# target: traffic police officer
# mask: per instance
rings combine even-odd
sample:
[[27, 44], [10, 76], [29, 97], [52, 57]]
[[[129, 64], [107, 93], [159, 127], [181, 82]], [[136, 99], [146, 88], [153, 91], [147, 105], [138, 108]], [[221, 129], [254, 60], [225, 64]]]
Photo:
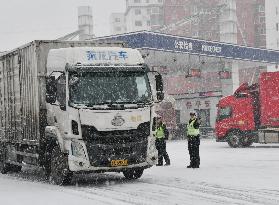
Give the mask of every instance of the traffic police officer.
[[199, 129], [200, 123], [199, 119], [197, 117], [196, 113], [193, 111], [191, 111], [190, 114], [190, 118], [189, 122], [187, 126], [187, 131], [188, 145], [188, 149], [190, 157], [190, 165], [187, 166], [187, 168], [199, 168], [200, 162], [199, 150], [200, 140], [200, 133]]
[[162, 166], [163, 164], [163, 157], [166, 163], [165, 165], [167, 166], [170, 165], [170, 160], [168, 154], [166, 150], [166, 140], [168, 139], [169, 133], [167, 129], [165, 124], [162, 121], [161, 117], [157, 117], [156, 127], [156, 131], [155, 135], [156, 139], [155, 146], [156, 144], [156, 148], [158, 151], [158, 164], [155, 165], [158, 166]]

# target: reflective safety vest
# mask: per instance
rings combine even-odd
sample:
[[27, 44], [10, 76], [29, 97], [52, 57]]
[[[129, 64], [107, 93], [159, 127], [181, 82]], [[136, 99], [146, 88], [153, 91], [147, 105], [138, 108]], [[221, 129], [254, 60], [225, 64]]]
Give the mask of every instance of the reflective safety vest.
[[155, 135], [157, 139], [160, 139], [165, 137], [164, 132], [164, 130], [162, 126], [160, 126], [160, 127], [156, 129], [156, 134]]
[[194, 126], [194, 122], [195, 124], [196, 119], [192, 121], [190, 121], [192, 122], [187, 125], [187, 135], [190, 136], [198, 136], [200, 133], [199, 129], [195, 129]]

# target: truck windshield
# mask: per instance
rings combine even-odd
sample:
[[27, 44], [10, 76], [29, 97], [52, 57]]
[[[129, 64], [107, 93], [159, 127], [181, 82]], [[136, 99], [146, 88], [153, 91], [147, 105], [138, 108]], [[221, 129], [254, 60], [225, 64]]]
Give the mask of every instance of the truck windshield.
[[70, 103], [89, 106], [108, 104], [120, 104], [149, 103], [151, 100], [151, 91], [147, 75], [145, 72], [130, 72], [125, 71], [121, 72], [69, 72], [69, 83]]
[[217, 117], [216, 121], [220, 121], [227, 118], [230, 118], [232, 114], [232, 108], [230, 107], [219, 107], [217, 115]]

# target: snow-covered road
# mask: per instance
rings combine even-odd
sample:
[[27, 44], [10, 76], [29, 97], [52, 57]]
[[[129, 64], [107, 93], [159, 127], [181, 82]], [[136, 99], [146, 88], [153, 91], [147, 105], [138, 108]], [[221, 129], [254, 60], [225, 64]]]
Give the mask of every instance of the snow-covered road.
[[42, 178], [40, 170], [26, 170], [22, 173], [18, 174], [0, 175], [0, 204], [7, 205], [49, 205], [47, 204], [56, 205], [65, 204], [69, 205], [98, 204], [176, 204], [206, 205], [217, 204], [234, 204], [245, 205], [254, 204], [279, 205], [279, 145], [261, 145], [257, 144], [249, 148], [232, 149], [225, 143], [217, 143], [213, 140], [203, 140], [201, 143], [201, 169], [187, 169], [185, 165], [189, 164], [186, 141], [176, 141], [168, 142], [167, 149], [171, 159], [171, 166], [167, 167], [154, 167], [145, 171], [143, 176], [140, 180], [130, 181], [126, 180], [121, 174], [107, 173], [109, 174], [95, 174], [83, 176], [77, 176], [73, 181], [72, 186], [61, 187], [50, 184]]

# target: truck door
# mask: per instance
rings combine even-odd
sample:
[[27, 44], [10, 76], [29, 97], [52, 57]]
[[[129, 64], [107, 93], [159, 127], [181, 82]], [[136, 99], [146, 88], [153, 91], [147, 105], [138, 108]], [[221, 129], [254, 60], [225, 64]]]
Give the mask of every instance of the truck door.
[[56, 106], [53, 106], [53, 110], [54, 120], [55, 125], [58, 129], [60, 132], [63, 137], [64, 135], [64, 134], [68, 132], [68, 123], [69, 125], [68, 118], [68, 112], [66, 112], [66, 78], [65, 74], [63, 74], [58, 78], [57, 83], [57, 99]]

